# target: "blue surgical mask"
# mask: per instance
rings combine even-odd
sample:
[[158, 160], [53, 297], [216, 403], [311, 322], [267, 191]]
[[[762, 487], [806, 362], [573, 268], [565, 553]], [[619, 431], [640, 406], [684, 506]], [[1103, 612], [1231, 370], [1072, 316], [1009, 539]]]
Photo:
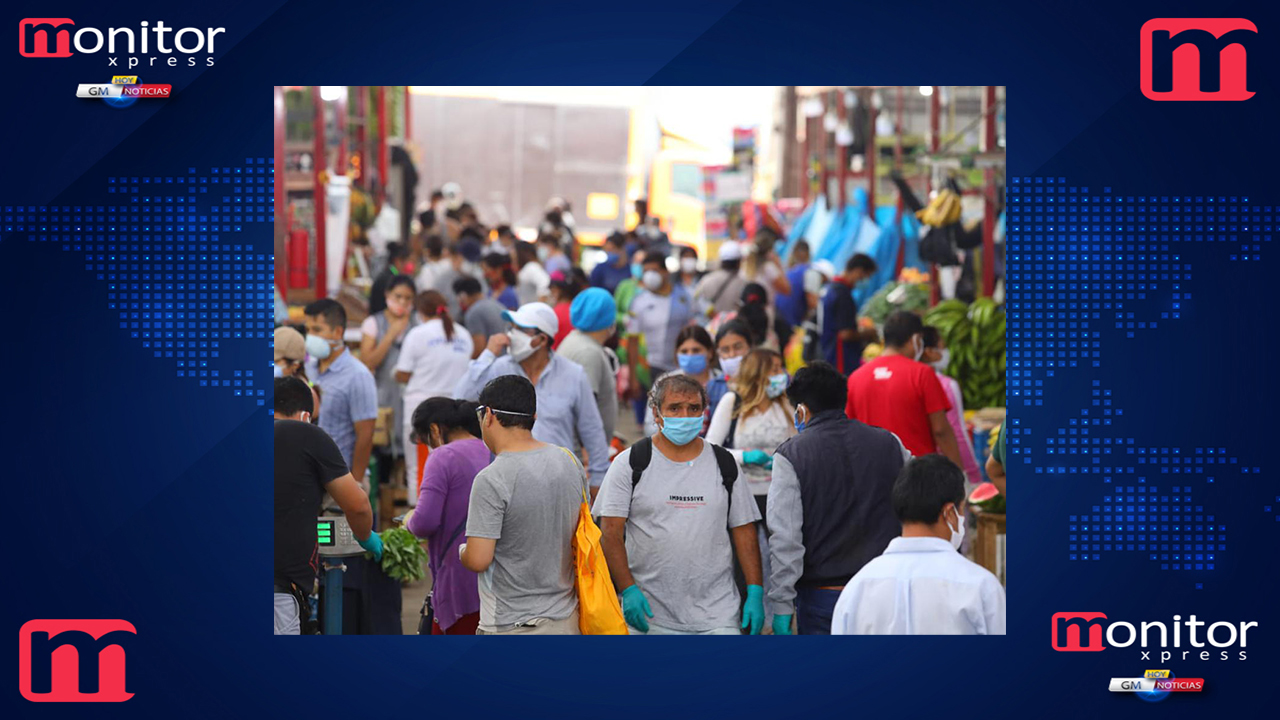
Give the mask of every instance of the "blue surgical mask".
[[604, 259], [603, 264], [607, 266], [612, 266], [616, 264], [620, 256], [616, 253], [606, 253]]
[[663, 418], [664, 422], [661, 432], [669, 440], [676, 445], [681, 446], [686, 445], [696, 438], [702, 430], [704, 421], [702, 416], [683, 418]]
[[677, 360], [680, 368], [685, 374], [696, 375], [703, 373], [707, 367], [707, 359], [705, 355], [700, 353], [695, 353], [691, 354], [677, 354]]
[[643, 267], [641, 264], [633, 263], [630, 266], [630, 271], [633, 278], [638, 280], [642, 277], [643, 273]]
[[332, 352], [332, 348], [329, 341], [316, 335], [307, 335], [305, 342], [305, 347], [308, 354], [314, 358], [321, 360], [328, 358]]
[[807, 421], [800, 420], [800, 412], [804, 405], [798, 405], [795, 410], [794, 423], [797, 432], [803, 431], [807, 425]]
[[788, 386], [789, 376], [785, 373], [781, 373], [769, 376], [766, 392], [767, 396], [772, 399], [776, 398], [783, 394]]
[[279, 364], [273, 364], [274, 370], [274, 378], [278, 378], [283, 377], [283, 371]]

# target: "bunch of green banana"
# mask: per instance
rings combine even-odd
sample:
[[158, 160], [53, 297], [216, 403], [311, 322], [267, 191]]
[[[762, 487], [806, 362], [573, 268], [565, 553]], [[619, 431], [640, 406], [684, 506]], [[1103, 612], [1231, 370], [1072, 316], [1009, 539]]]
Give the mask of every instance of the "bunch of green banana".
[[1005, 406], [1005, 370], [1006, 366], [1005, 343], [1006, 320], [1004, 311], [989, 298], [980, 298], [970, 305], [957, 300], [944, 301], [933, 308], [923, 317], [925, 323], [938, 329], [950, 352], [950, 362], [945, 372], [960, 383], [966, 409]]
[[961, 199], [959, 195], [950, 189], [943, 189], [931, 200], [928, 206], [916, 212], [917, 218], [923, 223], [932, 227], [941, 227], [955, 223], [959, 220], [961, 213]]

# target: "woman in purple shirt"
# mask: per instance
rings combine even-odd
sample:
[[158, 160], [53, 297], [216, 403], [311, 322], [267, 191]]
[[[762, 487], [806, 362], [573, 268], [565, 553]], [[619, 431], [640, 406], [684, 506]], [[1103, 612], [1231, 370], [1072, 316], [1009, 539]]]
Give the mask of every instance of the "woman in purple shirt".
[[464, 569], [460, 563], [458, 548], [465, 539], [464, 532], [471, 489], [476, 474], [490, 463], [491, 454], [480, 438], [481, 433], [476, 416], [477, 403], [441, 397], [432, 397], [420, 403], [412, 413], [412, 427], [417, 440], [428, 445], [431, 450], [425, 465], [417, 506], [406, 522], [407, 529], [417, 537], [428, 539], [429, 563], [433, 585], [430, 597], [434, 613], [432, 634], [475, 635], [479, 620], [478, 575]]

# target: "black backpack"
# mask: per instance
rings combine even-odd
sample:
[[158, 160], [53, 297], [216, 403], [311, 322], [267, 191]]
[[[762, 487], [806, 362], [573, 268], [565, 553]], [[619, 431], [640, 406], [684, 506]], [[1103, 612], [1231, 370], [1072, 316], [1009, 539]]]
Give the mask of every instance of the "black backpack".
[[[649, 465], [651, 461], [653, 448], [652, 438], [646, 437], [631, 445], [629, 461], [632, 472], [632, 493], [640, 480], [643, 472]], [[737, 462], [729, 451], [715, 444], [711, 444], [728, 497], [728, 502], [731, 506], [732, 490], [738, 476], [738, 469]]]

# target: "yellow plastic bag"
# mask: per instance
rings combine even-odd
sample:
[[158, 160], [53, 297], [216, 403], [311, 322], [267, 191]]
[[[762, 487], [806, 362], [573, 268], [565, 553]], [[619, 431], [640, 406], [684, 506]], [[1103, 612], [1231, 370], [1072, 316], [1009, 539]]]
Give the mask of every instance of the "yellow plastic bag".
[[804, 358], [804, 347], [807, 331], [801, 327], [796, 327], [793, 332], [784, 349], [784, 355], [785, 365], [788, 373], [793, 375], [807, 364]]
[[591, 516], [587, 497], [584, 490], [578, 523], [572, 542], [575, 565], [575, 578], [579, 601], [579, 624], [582, 635], [626, 635], [628, 631], [619, 601], [613, 585], [601, 543], [601, 532]]
[[[628, 631], [619, 601], [613, 585], [601, 542], [602, 533], [591, 516], [588, 496], [583, 488], [583, 501], [580, 507], [579, 519], [571, 544], [574, 563], [575, 581], [579, 602], [579, 627], [582, 635], [627, 635]], [[577, 466], [577, 458], [566, 449], [562, 448], [572, 458]]]

